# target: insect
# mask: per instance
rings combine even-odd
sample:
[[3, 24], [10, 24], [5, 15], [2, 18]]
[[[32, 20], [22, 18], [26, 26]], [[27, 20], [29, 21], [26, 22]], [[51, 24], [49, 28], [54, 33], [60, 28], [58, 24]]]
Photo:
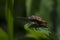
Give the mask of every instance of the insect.
[[47, 22], [41, 18], [37, 16], [32, 16], [27, 18], [29, 19], [29, 20], [36, 23], [36, 26], [38, 23], [38, 26], [43, 27], [47, 27]]

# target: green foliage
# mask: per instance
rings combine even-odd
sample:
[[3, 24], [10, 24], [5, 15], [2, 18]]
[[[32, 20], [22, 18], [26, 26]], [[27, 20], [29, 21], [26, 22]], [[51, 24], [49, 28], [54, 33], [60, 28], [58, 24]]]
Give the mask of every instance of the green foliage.
[[13, 12], [13, 8], [14, 0], [6, 0], [5, 9], [5, 17], [7, 21], [8, 33], [8, 40], [13, 40], [13, 18], [12, 14]]
[[40, 28], [36, 30], [35, 28], [30, 29], [32, 28], [28, 28], [30, 27], [32, 23], [28, 23], [24, 25], [25, 30], [27, 31], [29, 35], [32, 35], [30, 36], [36, 39], [49, 39], [49, 32], [48, 28], [44, 28], [40, 27]]
[[[41, 17], [44, 19], [48, 22], [48, 27], [54, 27], [52, 26], [52, 22], [50, 18], [51, 18], [51, 11], [52, 11], [52, 6], [54, 2], [53, 0], [0, 0], [0, 5], [4, 5], [5, 6], [5, 16], [8, 23], [8, 35], [9, 35], [9, 39], [13, 40], [13, 16], [12, 15], [13, 14], [13, 10], [14, 8], [13, 7], [14, 6], [14, 1], [17, 8], [15, 9], [17, 11], [14, 13], [15, 16], [22, 16], [22, 17], [25, 17], [26, 14], [27, 16], [36, 15], [36, 16], [39, 16]], [[30, 35], [33, 35], [34, 38], [39, 38], [40, 37], [41, 38], [42, 37], [42, 38], [47, 38], [49, 36], [49, 31], [43, 29], [43, 28], [40, 28], [43, 31], [37, 32], [35, 30], [33, 30], [28, 27], [31, 25], [30, 23], [24, 25], [25, 30], [28, 31], [28, 32]], [[60, 39], [60, 32], [59, 31], [60, 31], [60, 0], [57, 0], [58, 3], [58, 5], [57, 5], [57, 14], [58, 14], [58, 19], [57, 19], [57, 23], [58, 25], [57, 25], [57, 34], [59, 39]], [[0, 29], [0, 40], [5, 40], [6, 39], [7, 40], [7, 35], [4, 34], [7, 34], [5, 32], [4, 33], [2, 29]], [[1, 13], [4, 12], [4, 11], [2, 11], [2, 9], [0, 9], [0, 18], [2, 16], [3, 17], [4, 14]], [[27, 5], [26, 6], [27, 7], [27, 13], [25, 13], [24, 11], [26, 9], [25, 7], [25, 1]], [[19, 24], [21, 21], [19, 21], [19, 23], [16, 24]], [[2, 37], [3, 39], [1, 39]], [[46, 35], [45, 32], [46, 32]], [[5, 4], [5, 3], [7, 3]], [[19, 10], [19, 9], [21, 9]], [[2, 11], [2, 12], [1, 12]], [[15, 14], [16, 14], [16, 15]], [[24, 22], [23, 22], [24, 23]], [[20, 24], [21, 25], [21, 24]], [[48, 34], [48, 35], [47, 34]], [[21, 40], [22, 40], [22, 39]], [[44, 39], [43, 39], [44, 40]]]
[[0, 40], [8, 40], [8, 36], [0, 27]]

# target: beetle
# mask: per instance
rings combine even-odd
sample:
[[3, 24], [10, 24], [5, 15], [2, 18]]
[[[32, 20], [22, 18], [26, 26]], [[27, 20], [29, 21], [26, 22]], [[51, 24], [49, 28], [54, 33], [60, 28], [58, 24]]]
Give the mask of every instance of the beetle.
[[32, 16], [28, 17], [29, 20], [38, 24], [38, 26], [43, 27], [47, 27], [47, 22], [41, 18], [37, 16]]

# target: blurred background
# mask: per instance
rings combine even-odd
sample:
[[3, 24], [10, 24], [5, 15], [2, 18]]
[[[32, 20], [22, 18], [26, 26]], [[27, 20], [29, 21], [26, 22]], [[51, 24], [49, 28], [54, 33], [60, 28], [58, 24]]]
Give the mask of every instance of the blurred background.
[[[47, 21], [49, 29], [49, 31], [53, 33], [54, 39], [55, 40], [60, 40], [60, 0], [0, 0], [0, 40], [15, 40], [13, 39], [18, 40], [17, 38], [19, 37], [23, 37], [26, 33], [26, 30], [24, 28], [25, 23], [27, 23], [27, 19], [25, 22], [24, 18], [22, 19], [20, 18], [24, 17], [28, 17], [34, 15], [34, 16], [38, 16], [42, 18]], [[24, 39], [19, 39], [22, 40]], [[31, 39], [34, 40], [36, 39]], [[18, 34], [18, 35], [17, 36], [17, 34]], [[51, 36], [52, 38], [52, 35]]]

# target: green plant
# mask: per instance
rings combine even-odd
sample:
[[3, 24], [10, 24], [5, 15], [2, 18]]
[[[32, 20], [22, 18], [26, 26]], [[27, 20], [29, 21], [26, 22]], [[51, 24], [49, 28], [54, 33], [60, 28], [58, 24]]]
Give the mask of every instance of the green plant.
[[[37, 19], [34, 15], [34, 17], [31, 17], [31, 22], [28, 23], [24, 25], [25, 30], [27, 31], [30, 36], [31, 37], [32, 37], [38, 40], [50, 40], [49, 35], [50, 31], [49, 31], [47, 26], [44, 25], [46, 25], [44, 21], [42, 20], [43, 19], [39, 20], [40, 18], [37, 17]], [[36, 23], [36, 21], [40, 22], [41, 23]], [[34, 22], [34, 20], [35, 20], [35, 21]]]

